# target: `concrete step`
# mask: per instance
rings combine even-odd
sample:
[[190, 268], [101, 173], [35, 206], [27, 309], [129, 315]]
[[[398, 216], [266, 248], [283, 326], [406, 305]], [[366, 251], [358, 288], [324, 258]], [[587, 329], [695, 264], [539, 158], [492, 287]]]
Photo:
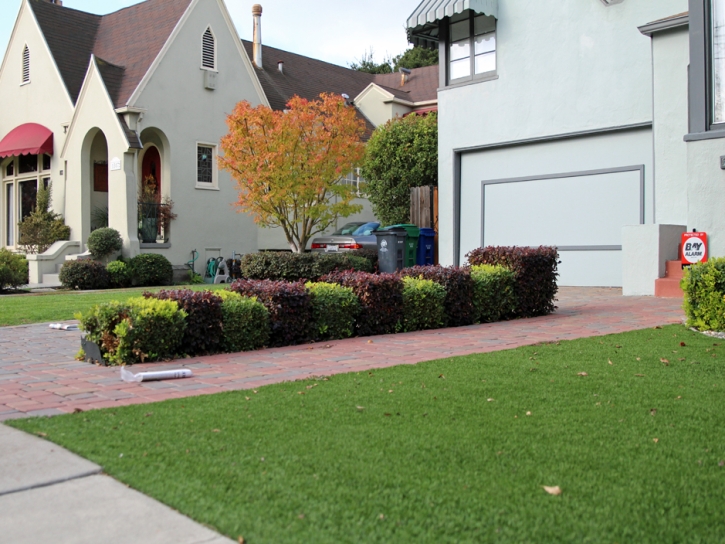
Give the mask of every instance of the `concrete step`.
[[43, 274], [42, 285], [47, 286], [60, 286], [61, 284], [59, 278], [59, 274]]
[[680, 279], [676, 278], [666, 278], [668, 277], [655, 280], [655, 297], [664, 298], [684, 298], [684, 294], [680, 286]]

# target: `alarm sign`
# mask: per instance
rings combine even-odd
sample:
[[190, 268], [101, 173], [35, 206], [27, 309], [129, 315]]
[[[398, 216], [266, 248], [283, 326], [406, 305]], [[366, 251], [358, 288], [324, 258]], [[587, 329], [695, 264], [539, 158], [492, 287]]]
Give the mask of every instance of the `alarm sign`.
[[681, 244], [681, 260], [684, 266], [701, 262], [707, 262], [708, 257], [707, 246], [707, 234], [703, 232], [682, 233]]

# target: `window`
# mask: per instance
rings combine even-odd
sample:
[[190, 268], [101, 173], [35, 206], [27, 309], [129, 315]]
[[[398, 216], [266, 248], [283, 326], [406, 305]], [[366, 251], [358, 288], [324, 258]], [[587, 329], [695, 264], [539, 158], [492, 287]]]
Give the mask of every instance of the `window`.
[[711, 69], [713, 102], [712, 106], [713, 110], [712, 121], [714, 124], [725, 123], [725, 0], [713, 0], [712, 4], [711, 25], [711, 59], [712, 57]]
[[203, 189], [217, 189], [218, 185], [216, 173], [216, 162], [215, 158], [216, 152], [216, 146], [209, 144], [197, 144], [197, 180], [196, 187]]
[[28, 46], [26, 45], [23, 50], [22, 57], [22, 84], [30, 83], [30, 52]]
[[456, 83], [492, 75], [496, 73], [496, 18], [485, 15], [478, 15], [469, 10], [450, 19], [448, 30], [448, 83]]
[[0, 210], [3, 216], [1, 224], [2, 228], [2, 245], [14, 248], [17, 244], [19, 237], [18, 223], [25, 219], [36, 208], [37, 193], [41, 185], [47, 188], [51, 181], [50, 175], [51, 159], [49, 155], [25, 155], [18, 157], [10, 157], [2, 161], [0, 171], [3, 175], [3, 189], [0, 193], [3, 201]]
[[205, 31], [202, 37], [202, 68], [205, 69], [216, 71], [216, 55], [215, 38], [210, 26]]

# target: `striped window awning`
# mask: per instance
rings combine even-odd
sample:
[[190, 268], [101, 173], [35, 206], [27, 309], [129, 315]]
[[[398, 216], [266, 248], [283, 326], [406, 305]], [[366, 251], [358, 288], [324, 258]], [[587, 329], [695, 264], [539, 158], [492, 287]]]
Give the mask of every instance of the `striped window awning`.
[[449, 17], [470, 9], [476, 13], [492, 16], [498, 19], [498, 0], [423, 0], [406, 22], [409, 42], [416, 46], [433, 48], [437, 47], [439, 22], [445, 17]]

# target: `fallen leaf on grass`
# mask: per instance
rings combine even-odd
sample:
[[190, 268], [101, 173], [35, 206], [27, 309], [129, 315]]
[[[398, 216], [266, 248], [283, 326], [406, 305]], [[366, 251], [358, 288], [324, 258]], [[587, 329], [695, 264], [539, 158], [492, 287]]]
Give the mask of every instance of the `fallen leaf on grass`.
[[682, 398], [683, 397], [679, 396], [675, 399], [678, 400]]
[[651, 416], [655, 416], [657, 411], [655, 408], [654, 408], [650, 410], [650, 414]]
[[587, 377], [588, 375], [588, 373], [586, 372], [579, 372], [577, 375], [581, 377]]
[[662, 329], [662, 327], [660, 326], [655, 326], [654, 329]]
[[609, 358], [608, 363], [609, 365], [613, 365], [614, 364]]
[[526, 414], [527, 416], [531, 416], [532, 414], [532, 412], [531, 411], [527, 411]]
[[635, 377], [645, 377], [645, 375], [641, 374], [635, 374]]
[[247, 401], [251, 400], [250, 397], [245, 396], [245, 398]]
[[362, 406], [356, 406], [357, 410], [359, 411], [363, 411], [365, 408]]
[[73, 413], [81, 413], [84, 411], [80, 408], [75, 408], [73, 411]]
[[660, 362], [666, 365], [667, 366], [669, 366], [669, 360], [665, 358], [660, 358]]
[[562, 494], [562, 489], [558, 486], [552, 486], [554, 487], [546, 486], [542, 486], [543, 488], [548, 494], [557, 496]]
[[243, 536], [239, 536], [238, 539], [238, 544], [246, 544], [246, 542]]
[[657, 438], [653, 438], [653, 442], [656, 443], [658, 443], [659, 439]]
[[684, 342], [680, 342], [680, 346], [682, 347], [686, 347], [686, 343]]
[[487, 400], [488, 402], [492, 402], [495, 400], [492, 398], [488, 398]]
[[442, 374], [441, 373], [438, 377], [438, 378], [443, 379], [445, 379], [445, 376]]
[[37, 435], [41, 437], [47, 437], [47, 434], [43, 432], [36, 432], [36, 436]]
[[718, 466], [723, 467], [725, 467], [725, 460], [721, 460], [718, 464]]

